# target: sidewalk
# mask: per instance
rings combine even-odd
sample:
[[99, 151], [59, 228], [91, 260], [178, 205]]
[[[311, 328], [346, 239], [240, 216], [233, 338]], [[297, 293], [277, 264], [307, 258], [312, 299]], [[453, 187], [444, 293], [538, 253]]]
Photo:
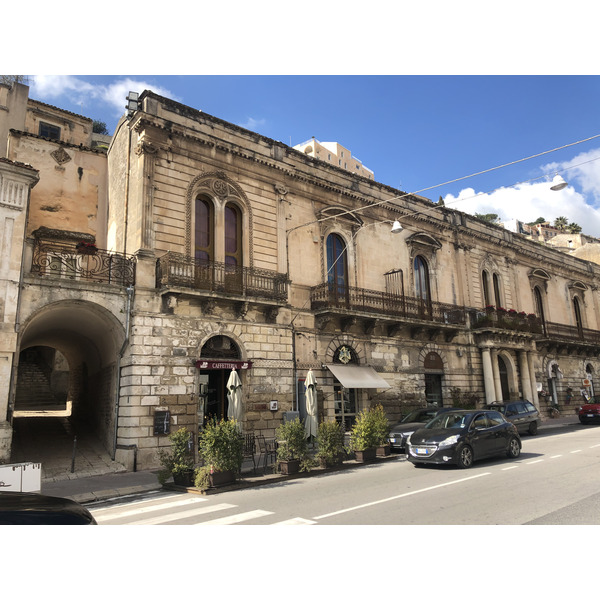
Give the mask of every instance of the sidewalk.
[[[85, 504], [150, 491], [157, 491], [164, 488], [158, 482], [156, 471], [139, 471], [93, 476], [67, 480], [42, 482], [41, 493], [53, 496], [66, 497]], [[316, 468], [307, 473], [301, 473], [296, 476], [283, 476], [276, 473], [263, 474], [262, 465], [257, 468], [258, 473], [254, 474], [251, 461], [246, 461], [242, 467], [242, 477], [233, 485], [208, 491], [207, 493], [218, 493], [234, 489], [239, 489], [287, 480], [296, 477], [304, 477], [323, 473], [324, 469]], [[555, 418], [543, 417], [539, 429], [545, 429], [579, 425], [577, 414]], [[392, 454], [391, 456], [377, 459], [375, 463], [358, 463], [353, 460], [344, 462], [338, 469], [354, 468], [389, 460], [401, 460], [404, 455]], [[185, 489], [166, 484], [165, 489]], [[333, 472], [330, 468], [327, 472]]]

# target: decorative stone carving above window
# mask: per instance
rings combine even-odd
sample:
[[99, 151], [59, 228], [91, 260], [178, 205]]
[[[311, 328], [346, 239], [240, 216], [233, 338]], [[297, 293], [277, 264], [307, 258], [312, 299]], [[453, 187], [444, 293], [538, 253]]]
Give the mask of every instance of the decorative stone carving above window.
[[50, 153], [53, 159], [60, 165], [64, 164], [70, 161], [71, 157], [66, 151], [63, 147], [59, 147], [59, 148]]
[[436, 252], [442, 248], [442, 244], [432, 236], [424, 233], [417, 233], [407, 238], [406, 243], [410, 250], [411, 260], [417, 255], [422, 255], [430, 261], [432, 261]]

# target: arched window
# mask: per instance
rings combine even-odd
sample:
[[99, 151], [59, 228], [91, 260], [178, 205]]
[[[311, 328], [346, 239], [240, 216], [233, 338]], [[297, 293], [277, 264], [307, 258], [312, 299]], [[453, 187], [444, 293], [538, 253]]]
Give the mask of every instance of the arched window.
[[242, 266], [242, 229], [241, 216], [237, 207], [230, 203], [225, 206], [225, 263], [229, 265]]
[[545, 317], [543, 304], [542, 293], [539, 287], [535, 285], [534, 290], [534, 294], [535, 310], [537, 315], [540, 319], [542, 323], [542, 327], [545, 334]]
[[195, 226], [194, 259], [207, 262], [214, 259], [214, 211], [212, 203], [208, 200], [199, 196], [196, 200], [195, 207]]
[[486, 270], [482, 270], [482, 285], [484, 300], [484, 306], [490, 306], [491, 304], [490, 296], [489, 291], [489, 283], [488, 274]]
[[493, 275], [493, 284], [495, 303], [496, 307], [502, 306], [503, 304], [501, 299], [500, 288], [500, 283], [498, 275], [495, 272]]
[[332, 293], [337, 300], [345, 300], [348, 292], [347, 259], [345, 250], [346, 246], [342, 238], [336, 234], [330, 234], [327, 239], [327, 279], [330, 293]]
[[425, 259], [420, 256], [416, 256], [414, 260], [415, 286], [416, 297], [425, 302], [430, 302], [430, 293], [429, 272], [428, 265]]

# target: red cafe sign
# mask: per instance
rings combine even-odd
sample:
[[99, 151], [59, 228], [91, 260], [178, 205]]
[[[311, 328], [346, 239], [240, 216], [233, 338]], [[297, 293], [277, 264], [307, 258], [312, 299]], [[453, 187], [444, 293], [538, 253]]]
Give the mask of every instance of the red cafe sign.
[[252, 366], [252, 362], [250, 361], [225, 360], [221, 361], [217, 360], [205, 360], [201, 359], [196, 361], [196, 367], [201, 370], [212, 369], [229, 370], [233, 369], [242, 370], [250, 369]]

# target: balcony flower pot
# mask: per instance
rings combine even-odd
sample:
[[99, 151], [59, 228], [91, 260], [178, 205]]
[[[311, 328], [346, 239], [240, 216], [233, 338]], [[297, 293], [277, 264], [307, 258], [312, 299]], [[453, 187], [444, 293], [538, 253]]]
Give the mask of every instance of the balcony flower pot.
[[88, 242], [80, 242], [76, 244], [76, 249], [79, 254], [88, 255], [92, 255], [97, 253], [97, 248], [94, 243]]

